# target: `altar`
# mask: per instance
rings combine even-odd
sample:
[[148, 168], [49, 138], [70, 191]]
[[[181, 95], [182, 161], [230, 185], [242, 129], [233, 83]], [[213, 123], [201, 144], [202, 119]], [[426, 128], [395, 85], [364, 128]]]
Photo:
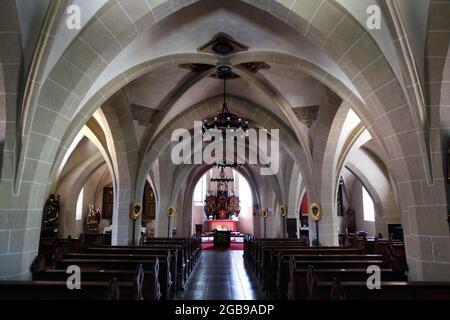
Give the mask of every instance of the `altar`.
[[236, 232], [237, 230], [237, 225], [238, 221], [232, 220], [210, 220], [208, 221], [209, 225], [209, 231], [218, 230], [227, 230], [232, 232]]
[[220, 248], [229, 248], [231, 243], [231, 231], [220, 231], [216, 230], [214, 233], [214, 246]]

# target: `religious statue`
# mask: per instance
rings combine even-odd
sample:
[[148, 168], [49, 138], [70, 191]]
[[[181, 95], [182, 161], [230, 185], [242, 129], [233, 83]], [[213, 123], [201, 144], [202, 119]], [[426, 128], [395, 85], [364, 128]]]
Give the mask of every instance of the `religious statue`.
[[58, 195], [51, 194], [45, 204], [44, 209], [44, 233], [50, 236], [57, 232], [58, 225], [58, 221], [60, 206], [60, 196]]
[[227, 219], [228, 217], [228, 198], [224, 195], [220, 195], [218, 198], [218, 209], [217, 218], [222, 219]]
[[88, 232], [98, 232], [99, 230], [99, 226], [101, 221], [101, 217], [100, 208], [95, 208], [95, 204], [89, 204], [89, 213], [87, 217], [87, 220]]
[[215, 214], [216, 202], [216, 197], [210, 194], [206, 199], [205, 201], [205, 205], [204, 209], [207, 216], [210, 216]]
[[233, 194], [230, 198], [229, 201], [229, 212], [233, 213], [237, 216], [239, 215], [241, 208], [240, 209], [240, 204], [239, 197]]

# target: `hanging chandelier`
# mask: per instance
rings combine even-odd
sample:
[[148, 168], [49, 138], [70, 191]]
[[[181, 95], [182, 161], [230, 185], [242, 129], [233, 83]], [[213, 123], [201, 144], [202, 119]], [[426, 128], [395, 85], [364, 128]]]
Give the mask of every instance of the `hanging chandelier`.
[[241, 163], [233, 162], [234, 163], [229, 163], [222, 161], [217, 161], [212, 164], [216, 167], [221, 168], [232, 168], [234, 169], [242, 167], [245, 164]]
[[218, 176], [216, 178], [210, 179], [211, 182], [224, 183], [228, 184], [229, 183], [234, 182], [234, 178], [229, 178], [227, 177], [223, 166], [220, 171]]
[[223, 103], [222, 108], [218, 115], [210, 118], [204, 119], [202, 123], [202, 130], [203, 134], [215, 132], [219, 131], [222, 132], [222, 136], [225, 138], [227, 131], [234, 132], [242, 130], [242, 133], [246, 136], [248, 135], [249, 123], [247, 120], [237, 115], [230, 112], [228, 108], [227, 100], [226, 87], [226, 80], [231, 78], [233, 73], [231, 67], [226, 65], [222, 65], [217, 67], [216, 74], [217, 78], [223, 79]]

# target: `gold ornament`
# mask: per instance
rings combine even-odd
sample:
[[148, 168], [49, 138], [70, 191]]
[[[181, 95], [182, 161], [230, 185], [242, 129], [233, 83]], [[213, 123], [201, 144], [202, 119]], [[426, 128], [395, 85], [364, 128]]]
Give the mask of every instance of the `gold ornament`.
[[176, 210], [174, 206], [170, 206], [166, 209], [166, 213], [167, 217], [171, 218], [175, 214]]
[[312, 219], [316, 222], [320, 221], [322, 216], [322, 208], [320, 204], [318, 203], [313, 203], [310, 208], [309, 213]]
[[134, 203], [131, 205], [130, 214], [130, 218], [135, 221], [139, 218], [142, 212], [142, 204], [138, 203]]
[[280, 214], [283, 218], [284, 217], [287, 215], [287, 209], [285, 205], [280, 205]]

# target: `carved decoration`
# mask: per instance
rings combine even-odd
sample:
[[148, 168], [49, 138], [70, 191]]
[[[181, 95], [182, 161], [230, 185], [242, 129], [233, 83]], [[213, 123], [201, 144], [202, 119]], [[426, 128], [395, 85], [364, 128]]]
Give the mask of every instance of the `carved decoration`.
[[51, 194], [45, 204], [44, 211], [44, 230], [48, 230], [52, 231], [58, 227], [58, 221], [60, 206], [60, 196], [58, 195]]
[[144, 272], [142, 264], [138, 264], [134, 278], [134, 288], [135, 292], [134, 293], [134, 300], [144, 300], [143, 294], [144, 276]]
[[310, 128], [317, 119], [319, 108], [319, 106], [307, 106], [305, 107], [301, 107], [293, 108], [293, 110], [299, 120], [303, 123], [309, 128]]
[[280, 205], [280, 213], [281, 217], [284, 217], [282, 218], [286, 217], [287, 213], [287, 207], [284, 205]]
[[[224, 56], [250, 50], [248, 46], [236, 40], [231, 36], [225, 33], [217, 33], [211, 40], [200, 46], [196, 51]], [[253, 73], [256, 73], [262, 70], [270, 69], [270, 65], [264, 62], [247, 62], [239, 65]], [[192, 72], [202, 72], [214, 68], [214, 66], [201, 63], [188, 63], [186, 64], [180, 64], [179, 67], [190, 70]], [[235, 73], [234, 73], [227, 79], [236, 79], [241, 77]], [[210, 77], [218, 79], [216, 73], [212, 73]]]
[[334, 278], [331, 289], [331, 300], [346, 300], [346, 296], [345, 293], [344, 288], [340, 280], [336, 278]]
[[236, 40], [228, 34], [224, 33], [219, 33], [214, 36], [211, 40], [206, 43], [202, 45], [197, 49], [199, 52], [212, 53], [223, 55], [227, 55], [243, 51], [248, 51], [249, 47], [242, 43]]
[[138, 202], [131, 204], [130, 213], [130, 218], [134, 221], [135, 221], [139, 218], [142, 213], [143, 208], [141, 203], [136, 203]]
[[272, 67], [268, 64], [264, 62], [250, 62], [248, 63], [244, 63], [240, 65], [247, 69], [249, 71], [255, 73], [259, 72], [261, 70], [267, 70], [271, 68]]
[[313, 265], [309, 265], [308, 267], [308, 271], [306, 277], [307, 281], [308, 293], [308, 300], [317, 300], [317, 278], [314, 271], [314, 267]]
[[204, 209], [207, 215], [207, 216], [215, 214], [216, 202], [216, 197], [212, 195], [210, 195], [206, 198], [205, 203], [205, 205]]
[[168, 218], [172, 218], [176, 212], [176, 208], [173, 206], [169, 206], [166, 210], [166, 214]]
[[239, 215], [241, 210], [239, 197], [238, 197], [235, 195], [234, 195], [230, 197], [229, 202], [229, 206], [228, 211], [237, 214], [235, 215]]
[[[239, 65], [243, 67], [249, 71], [253, 73], [257, 73], [261, 70], [267, 70], [271, 68], [271, 66], [264, 62], [251, 62], [247, 63], [243, 63]], [[195, 73], [203, 72], [213, 68], [213, 66], [207, 64], [197, 63], [187, 63], [185, 64], [180, 64], [179, 67], [185, 69], [187, 69]], [[230, 77], [226, 79], [237, 79], [241, 77], [237, 74], [232, 72]], [[220, 79], [215, 72], [209, 76], [215, 79]]]
[[89, 204], [89, 213], [87, 217], [87, 223], [88, 231], [91, 232], [98, 232], [99, 230], [99, 226], [101, 221], [101, 217], [100, 208], [96, 208], [94, 204]]
[[107, 293], [106, 296], [106, 300], [119, 300], [120, 298], [120, 291], [117, 279], [115, 278], [114, 278], [110, 280]]
[[320, 204], [318, 203], [313, 203], [310, 208], [310, 209], [309, 213], [312, 219], [316, 222], [320, 221], [322, 217], [322, 208]]
[[133, 120], [138, 121], [138, 124], [142, 126], [146, 126], [150, 125], [156, 116], [159, 112], [159, 110], [151, 108], [141, 106], [132, 104], [131, 109]]
[[190, 70], [192, 72], [197, 73], [205, 71], [209, 69], [213, 69], [215, 67], [213, 66], [208, 64], [196, 63], [186, 63], [184, 64], [178, 64], [179, 68]]

